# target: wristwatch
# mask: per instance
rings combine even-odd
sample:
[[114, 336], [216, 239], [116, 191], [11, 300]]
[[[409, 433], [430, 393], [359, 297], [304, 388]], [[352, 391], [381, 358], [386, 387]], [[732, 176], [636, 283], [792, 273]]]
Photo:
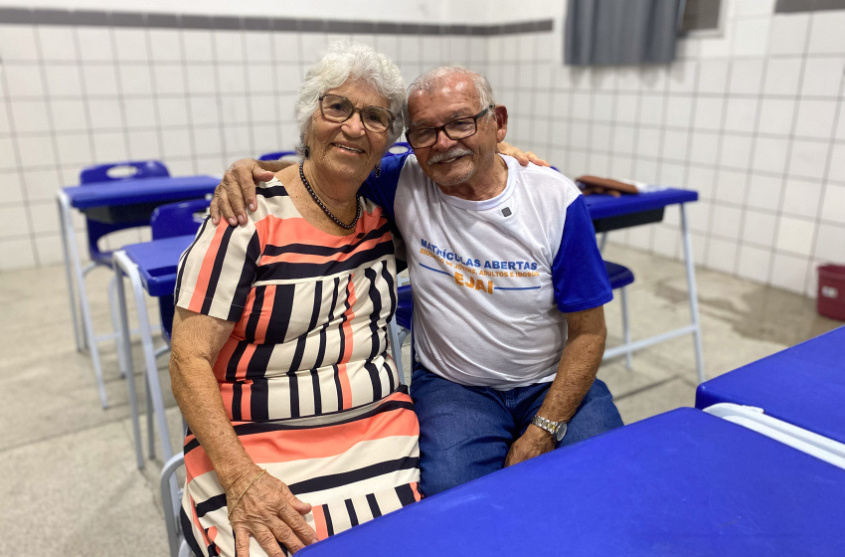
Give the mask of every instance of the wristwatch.
[[537, 426], [551, 434], [554, 438], [556, 442], [560, 442], [564, 437], [567, 431], [567, 422], [563, 421], [556, 422], [540, 416], [536, 414], [532, 419], [532, 424]]

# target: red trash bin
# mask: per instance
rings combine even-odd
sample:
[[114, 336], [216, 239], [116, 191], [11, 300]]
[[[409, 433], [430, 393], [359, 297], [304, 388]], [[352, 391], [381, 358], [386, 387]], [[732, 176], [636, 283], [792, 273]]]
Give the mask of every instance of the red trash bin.
[[820, 314], [833, 319], [845, 321], [845, 266], [832, 264], [828, 264], [819, 266], [817, 305], [817, 309]]

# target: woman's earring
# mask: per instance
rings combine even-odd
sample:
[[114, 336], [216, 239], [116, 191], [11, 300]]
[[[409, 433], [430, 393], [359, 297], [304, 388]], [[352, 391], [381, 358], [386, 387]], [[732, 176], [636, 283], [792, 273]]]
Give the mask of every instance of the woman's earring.
[[380, 177], [381, 173], [381, 168], [380, 163], [378, 163], [375, 168], [375, 177], [378, 178]]
[[304, 158], [309, 158], [310, 154], [310, 147], [306, 145], [304, 148], [303, 153]]

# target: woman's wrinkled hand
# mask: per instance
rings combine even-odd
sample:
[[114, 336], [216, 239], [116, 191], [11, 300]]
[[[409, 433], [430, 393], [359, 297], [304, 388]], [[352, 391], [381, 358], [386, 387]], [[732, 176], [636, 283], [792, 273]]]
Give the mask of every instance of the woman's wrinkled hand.
[[280, 542], [289, 552], [294, 553], [306, 546], [318, 541], [316, 533], [306, 522], [303, 517], [311, 511], [311, 505], [301, 501], [292, 494], [287, 485], [268, 473], [263, 473], [250, 487], [250, 483], [262, 471], [257, 466], [248, 474], [244, 474], [226, 490], [229, 516], [236, 542], [236, 557], [249, 557], [250, 536], [254, 538], [270, 557], [284, 557], [284, 553], [279, 546]]
[[217, 225], [220, 221], [222, 216], [231, 226], [247, 224], [246, 206], [251, 212], [256, 210], [255, 192], [257, 183], [269, 181], [273, 178], [273, 172], [262, 168], [257, 160], [251, 159], [240, 159], [229, 167], [215, 190], [210, 209], [210, 214], [213, 224]]
[[533, 163], [536, 165], [550, 167], [549, 163], [532, 152], [525, 152], [518, 148], [503, 141], [497, 144], [499, 153], [513, 157], [523, 166], [527, 166], [529, 162]]

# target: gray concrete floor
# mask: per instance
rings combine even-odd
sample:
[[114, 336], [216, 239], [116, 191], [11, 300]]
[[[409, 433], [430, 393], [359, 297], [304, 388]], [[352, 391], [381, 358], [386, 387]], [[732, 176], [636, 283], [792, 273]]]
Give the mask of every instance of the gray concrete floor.
[[[104, 343], [102, 351], [110, 408], [100, 409], [89, 356], [75, 351], [63, 267], [47, 268], [0, 274], [0, 336], [3, 340], [0, 373], [0, 496], [7, 510], [5, 520], [0, 521], [0, 555], [37, 556], [60, 554], [64, 556], [167, 555], [167, 547], [158, 486], [159, 460], [148, 461], [144, 471], [136, 470], [126, 385], [118, 372], [114, 347]], [[814, 300], [706, 270], [697, 270], [706, 374], [710, 378], [815, 336], [843, 324], [817, 316]], [[636, 353], [630, 372], [621, 358], [603, 364], [598, 375], [609, 384], [626, 424], [678, 407], [692, 405], [697, 382], [692, 339], [688, 335]], [[633, 269], [638, 279], [629, 288], [632, 333], [636, 340], [689, 322], [684, 267], [678, 262], [611, 245], [604, 255]], [[98, 269], [88, 279], [96, 325], [102, 333], [110, 328], [106, 293], [110, 273]], [[169, 388], [165, 356], [159, 360], [174, 448], [178, 450], [180, 418]], [[610, 347], [621, 342], [621, 317], [618, 299], [606, 307]], [[140, 346], [135, 344], [135, 369], [141, 369]]]

